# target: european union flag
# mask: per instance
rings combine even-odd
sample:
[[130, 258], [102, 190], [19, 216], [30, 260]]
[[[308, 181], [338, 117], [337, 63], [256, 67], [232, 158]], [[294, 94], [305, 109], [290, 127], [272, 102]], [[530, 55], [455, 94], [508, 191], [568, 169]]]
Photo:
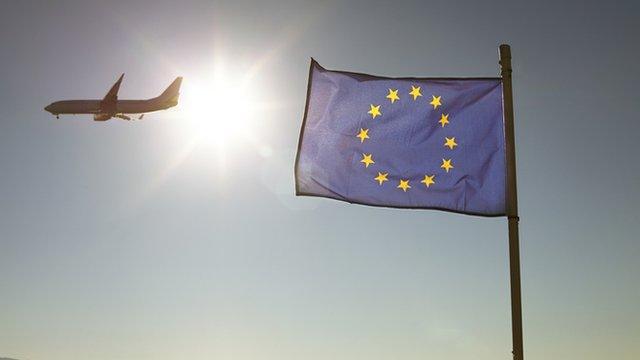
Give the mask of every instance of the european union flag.
[[500, 78], [388, 78], [348, 72], [325, 70], [313, 58], [310, 67], [307, 100], [296, 162], [296, 195], [324, 197], [366, 205], [405, 208], [436, 209], [476, 215], [495, 216], [505, 215], [506, 191], [505, 136], [503, 118], [502, 82]]

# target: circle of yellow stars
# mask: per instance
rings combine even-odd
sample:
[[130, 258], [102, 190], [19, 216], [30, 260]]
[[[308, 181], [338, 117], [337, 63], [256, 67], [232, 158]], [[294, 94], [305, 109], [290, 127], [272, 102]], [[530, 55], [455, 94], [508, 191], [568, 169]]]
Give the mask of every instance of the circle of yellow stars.
[[[411, 90], [407, 93], [413, 101], [418, 101], [418, 98], [423, 97], [421, 86], [415, 85], [411, 85]], [[368, 113], [373, 121], [378, 117], [383, 115], [381, 110], [382, 104], [371, 104]], [[420, 182], [427, 189], [436, 184], [436, 174], [424, 174], [424, 178]], [[385, 98], [392, 104], [400, 100], [399, 89], [388, 88], [388, 93]], [[360, 161], [366, 169], [375, 164], [372, 153], [362, 153], [362, 158]], [[428, 104], [432, 106], [432, 110], [436, 110], [443, 105], [442, 100], [442, 96], [433, 94]], [[442, 158], [442, 163], [440, 166], [447, 174], [455, 168], [451, 158]], [[378, 171], [377, 176], [373, 178], [380, 186], [389, 181], [389, 172], [384, 172]], [[406, 179], [400, 178], [396, 188], [406, 193], [411, 188], [410, 179]], [[444, 136], [444, 146], [451, 151], [457, 147], [456, 137], [448, 137]], [[361, 128], [356, 136], [359, 140], [361, 144], [370, 139], [368, 128]], [[450, 123], [449, 114], [442, 112], [438, 122], [443, 129]]]

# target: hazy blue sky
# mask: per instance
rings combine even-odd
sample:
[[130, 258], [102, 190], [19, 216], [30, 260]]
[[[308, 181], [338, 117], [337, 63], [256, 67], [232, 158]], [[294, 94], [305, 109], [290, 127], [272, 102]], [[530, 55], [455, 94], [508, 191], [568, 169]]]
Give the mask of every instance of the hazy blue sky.
[[[351, 205], [330, 200], [294, 197], [293, 162], [304, 105], [309, 56], [329, 68], [396, 76], [496, 76], [498, 44], [512, 44], [520, 206], [525, 357], [529, 359], [595, 360], [600, 359], [634, 360], [640, 358], [640, 202], [639, 35], [640, 7], [633, 2], [393, 1], [102, 1], [0, 1], [0, 356], [22, 359], [217, 359], [223, 360], [430, 359], [511, 359], [506, 221], [427, 211], [404, 211]], [[176, 75], [185, 75], [184, 104], [133, 123], [115, 120], [97, 124], [88, 116], [55, 118], [42, 110], [50, 101], [68, 98], [102, 98], [120, 73], [125, 72], [121, 98], [155, 97]], [[193, 111], [196, 83], [205, 84], [214, 68], [228, 80], [205, 112]], [[245, 114], [240, 125], [236, 112]]]

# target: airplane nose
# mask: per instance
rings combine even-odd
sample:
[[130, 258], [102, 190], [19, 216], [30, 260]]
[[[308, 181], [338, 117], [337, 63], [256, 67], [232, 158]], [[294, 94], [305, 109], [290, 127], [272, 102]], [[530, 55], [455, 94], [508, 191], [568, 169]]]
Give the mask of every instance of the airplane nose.
[[50, 112], [51, 112], [52, 106], [50, 103], [49, 105], [47, 105], [44, 109], [45, 111]]

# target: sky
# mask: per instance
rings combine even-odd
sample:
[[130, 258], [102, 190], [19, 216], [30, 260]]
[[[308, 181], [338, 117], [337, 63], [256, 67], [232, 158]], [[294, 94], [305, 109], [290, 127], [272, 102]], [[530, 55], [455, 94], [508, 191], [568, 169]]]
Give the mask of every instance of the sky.
[[[640, 215], [640, 180], [638, 102], [640, 5], [634, 2], [394, 1], [32, 1], [0, 0], [0, 357], [20, 359], [207, 359], [225, 360], [354, 359], [511, 359], [507, 220], [428, 211], [373, 208], [325, 199], [294, 197], [293, 165], [304, 105], [310, 56], [327, 68], [394, 76], [497, 76], [497, 45], [508, 42], [512, 47], [518, 187], [519, 194], [524, 346], [526, 359], [640, 359]], [[185, 76], [180, 104], [176, 108], [145, 116], [144, 120], [95, 122], [90, 116], [62, 116], [59, 120], [42, 109], [52, 101], [73, 98], [102, 98], [121, 73], [125, 73], [120, 98], [149, 98], [157, 95], [177, 76]]]

